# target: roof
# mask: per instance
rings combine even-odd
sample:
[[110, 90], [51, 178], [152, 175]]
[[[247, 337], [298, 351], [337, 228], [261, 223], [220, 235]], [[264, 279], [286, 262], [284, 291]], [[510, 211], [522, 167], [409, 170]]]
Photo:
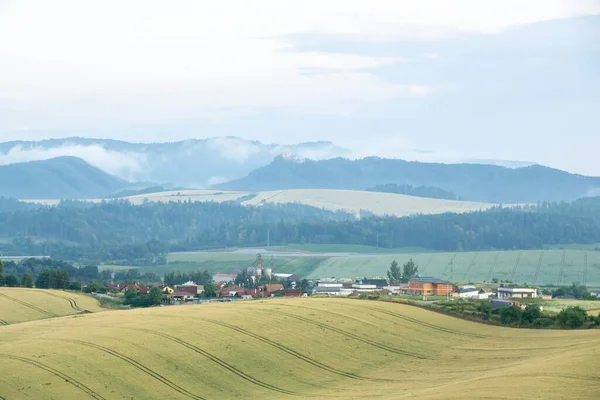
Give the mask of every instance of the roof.
[[188, 281], [188, 282], [178, 285], [174, 285], [177, 286], [198, 286], [195, 282], [191, 281]]
[[410, 280], [416, 281], [420, 283], [424, 283], [443, 284], [452, 285], [452, 283], [447, 281], [442, 280], [438, 278], [432, 277], [415, 277]]
[[521, 288], [503, 287], [499, 287], [498, 290], [501, 291], [520, 292], [532, 292], [537, 290], [533, 288]]
[[388, 285], [388, 283], [386, 279], [358, 279], [360, 280], [356, 280], [356, 284], [367, 285], [374, 285], [379, 287], [383, 287]]
[[461, 288], [459, 291], [459, 293], [466, 293], [475, 292], [479, 292], [479, 289], [472, 287], [467, 287], [465, 288]]
[[266, 287], [266, 291], [272, 292], [275, 291], [284, 289], [284, 286], [281, 284], [267, 284], [263, 286]]

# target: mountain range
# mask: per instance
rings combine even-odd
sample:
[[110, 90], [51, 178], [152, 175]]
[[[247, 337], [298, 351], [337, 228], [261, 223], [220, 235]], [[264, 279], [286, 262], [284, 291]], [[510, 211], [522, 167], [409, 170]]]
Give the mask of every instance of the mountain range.
[[600, 178], [590, 177], [574, 174], [538, 165], [518, 168], [508, 168], [494, 165], [425, 163], [372, 157], [356, 160], [338, 158], [320, 161], [295, 159], [287, 157], [277, 157], [273, 162], [250, 173], [246, 177], [221, 184], [214, 185], [214, 189], [256, 191], [317, 188], [366, 190], [378, 185], [404, 185], [433, 187], [452, 193], [465, 200], [501, 203], [533, 203], [539, 201], [568, 201], [587, 196], [600, 195]]
[[255, 169], [267, 165], [278, 155], [288, 153], [304, 158], [321, 159], [341, 156], [346, 157], [350, 156], [351, 152], [330, 142], [313, 142], [288, 145], [269, 144], [232, 137], [198, 139], [165, 143], [132, 143], [121, 141], [101, 139], [74, 138], [56, 139], [30, 142], [20, 141], [0, 143], [0, 165], [18, 162], [43, 160], [64, 156], [72, 156], [80, 158], [92, 165], [110, 174], [131, 182], [150, 182], [198, 188], [205, 188], [213, 184], [245, 176]]
[[218, 190], [240, 190], [250, 192], [292, 189], [345, 189], [396, 192], [413, 195], [426, 192], [428, 197], [454, 198], [472, 201], [502, 203], [530, 203], [540, 201], [568, 201], [587, 196], [600, 195], [600, 178], [578, 175], [539, 165], [512, 167], [474, 163], [449, 164], [408, 161], [375, 157], [350, 159], [350, 151], [329, 142], [316, 142], [291, 145], [264, 144], [231, 137], [176, 142], [143, 144], [101, 139], [68, 138], [31, 142], [12, 142], [0, 143], [0, 196], [20, 198], [82, 198], [109, 197], [118, 193], [146, 193], [148, 187], [179, 188], [208, 188]]

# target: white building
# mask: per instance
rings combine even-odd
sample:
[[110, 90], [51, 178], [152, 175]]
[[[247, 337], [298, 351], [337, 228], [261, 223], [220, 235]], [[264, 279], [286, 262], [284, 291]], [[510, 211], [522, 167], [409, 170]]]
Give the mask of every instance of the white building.
[[498, 287], [498, 299], [515, 298], [537, 298], [538, 296], [537, 289], [533, 288], [516, 288]]
[[473, 286], [465, 286], [461, 288], [460, 289], [457, 296], [457, 297], [462, 298], [479, 298], [479, 289]]

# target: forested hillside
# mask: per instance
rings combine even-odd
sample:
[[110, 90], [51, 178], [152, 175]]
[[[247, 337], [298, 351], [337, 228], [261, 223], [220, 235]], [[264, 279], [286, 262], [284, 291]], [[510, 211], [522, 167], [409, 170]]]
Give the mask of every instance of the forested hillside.
[[13, 164], [0, 166], [0, 196], [25, 199], [86, 198], [103, 196], [129, 186], [127, 182], [110, 175], [78, 158], [72, 157], [61, 157], [48, 160]]
[[217, 189], [262, 191], [301, 188], [357, 189], [362, 190], [376, 186], [388, 184], [436, 187], [452, 193], [465, 200], [498, 203], [534, 203], [540, 201], [569, 201], [596, 193], [600, 193], [600, 178], [582, 176], [538, 165], [514, 169], [491, 165], [426, 163], [371, 157], [358, 160], [350, 160], [341, 158], [319, 161], [306, 160], [300, 161], [278, 157], [270, 164], [254, 171], [244, 178], [217, 185]]
[[356, 220], [351, 214], [337, 213], [306, 206], [288, 204], [247, 207], [234, 203], [148, 203], [138, 206], [125, 202], [95, 204], [67, 202], [55, 208], [47, 207], [31, 210], [0, 213], [0, 252], [6, 255], [38, 254], [85, 263], [104, 261], [144, 265], [162, 263], [167, 252], [238, 246], [265, 246], [268, 240], [271, 245], [314, 243], [376, 245], [389, 248], [418, 247], [446, 251], [466, 251], [500, 249], [535, 249], [548, 245], [578, 243], [600, 243], [600, 198], [587, 198], [568, 204], [543, 203], [537, 206], [519, 209], [495, 208], [487, 211], [459, 214], [422, 215], [401, 218], [375, 217]]

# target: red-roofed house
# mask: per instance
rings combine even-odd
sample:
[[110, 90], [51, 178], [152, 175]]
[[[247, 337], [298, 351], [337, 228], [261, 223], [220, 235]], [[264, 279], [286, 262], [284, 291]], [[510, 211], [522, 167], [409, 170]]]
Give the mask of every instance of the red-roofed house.
[[149, 288], [141, 284], [137, 283], [133, 284], [129, 284], [125, 286], [121, 289], [121, 292], [124, 293], [128, 290], [133, 289], [137, 290], [138, 292], [143, 294], [147, 294], [150, 290]]

